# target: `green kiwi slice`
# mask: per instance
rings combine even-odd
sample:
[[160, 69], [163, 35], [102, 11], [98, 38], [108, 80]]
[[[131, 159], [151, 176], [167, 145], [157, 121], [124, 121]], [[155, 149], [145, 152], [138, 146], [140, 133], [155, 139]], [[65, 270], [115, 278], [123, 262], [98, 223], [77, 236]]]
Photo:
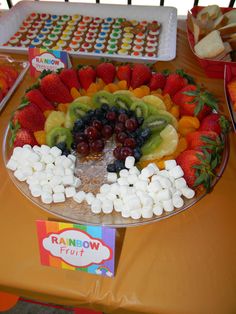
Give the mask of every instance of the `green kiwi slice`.
[[64, 142], [66, 143], [68, 149], [71, 149], [71, 146], [73, 139], [71, 132], [69, 129], [62, 127], [59, 126], [55, 127], [48, 132], [46, 136], [46, 141], [47, 145], [51, 147], [55, 146], [59, 143]]
[[90, 111], [91, 107], [89, 105], [82, 103], [78, 102], [80, 101], [77, 101], [73, 102], [69, 105], [68, 110], [66, 116], [65, 123], [65, 127], [70, 128], [72, 128], [76, 120], [84, 116], [89, 109]]
[[120, 108], [124, 109], [129, 110], [133, 102], [131, 98], [127, 95], [116, 93], [118, 94], [113, 95], [113, 97], [114, 105], [118, 107], [119, 108]]
[[143, 117], [144, 119], [148, 117], [148, 105], [141, 100], [136, 100], [135, 102], [134, 100], [130, 108], [130, 109], [134, 111], [137, 117]]
[[112, 106], [114, 105], [113, 96], [111, 93], [104, 91], [99, 91], [93, 95], [92, 101], [93, 103], [96, 107], [100, 107], [104, 104], [109, 105], [107, 106]]
[[144, 155], [148, 155], [154, 151], [155, 151], [157, 147], [161, 144], [162, 140], [162, 139], [159, 133], [153, 133], [150, 137], [141, 148], [142, 154]]
[[157, 114], [153, 114], [155, 115], [148, 116], [144, 121], [142, 127], [145, 128], [150, 128], [152, 132], [159, 132], [163, 130], [171, 121], [171, 119], [169, 116], [165, 115]]

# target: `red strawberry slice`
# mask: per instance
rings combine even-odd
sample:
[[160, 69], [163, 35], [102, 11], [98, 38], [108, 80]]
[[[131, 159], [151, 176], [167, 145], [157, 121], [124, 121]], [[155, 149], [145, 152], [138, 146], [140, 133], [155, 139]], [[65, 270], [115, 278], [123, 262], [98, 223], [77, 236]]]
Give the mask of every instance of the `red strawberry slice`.
[[46, 99], [39, 89], [35, 88], [33, 89], [32, 89], [27, 92], [26, 91], [25, 97], [28, 101], [37, 105], [42, 112], [46, 111], [47, 110], [55, 110], [55, 106], [49, 101]]
[[35, 138], [33, 133], [29, 130], [21, 128], [17, 130], [16, 134], [14, 134], [12, 140], [14, 148], [15, 147], [22, 147], [27, 144], [33, 146], [38, 144]]
[[132, 71], [131, 82], [131, 87], [134, 89], [143, 85], [145, 85], [149, 84], [151, 77], [152, 76], [150, 68], [147, 65], [143, 64], [135, 64]]
[[111, 63], [107, 62], [102, 62], [104, 63], [99, 64], [96, 69], [96, 73], [97, 77], [101, 78], [105, 84], [108, 84], [113, 82], [115, 78], [116, 74], [116, 70], [115, 66]]
[[75, 69], [64, 69], [59, 73], [60, 78], [65, 85], [66, 85], [69, 90], [74, 87], [74, 89], [75, 87], [78, 91], [80, 87], [79, 81], [77, 75], [77, 73]]
[[42, 112], [35, 103], [24, 103], [16, 110], [12, 118], [12, 122], [15, 127], [19, 124], [21, 128], [23, 128], [27, 129], [33, 132], [41, 130], [45, 129], [44, 128], [45, 118]]
[[153, 73], [149, 85], [150, 90], [153, 91], [159, 89], [163, 89], [166, 83], [166, 76], [162, 73]]
[[217, 133], [218, 135], [222, 133], [226, 134], [230, 129], [230, 124], [229, 122], [224, 116], [217, 113], [212, 113], [208, 115], [201, 121], [201, 124], [199, 130], [202, 131], [213, 131]]
[[117, 70], [116, 75], [119, 80], [125, 80], [127, 83], [128, 88], [130, 85], [132, 70], [130, 65], [128, 64], [126, 65], [122, 65], [118, 66]]
[[168, 94], [172, 97], [181, 89], [188, 84], [188, 83], [187, 79], [182, 76], [181, 75], [176, 73], [173, 73], [169, 75], [166, 80], [166, 83], [163, 90], [163, 95]]
[[79, 70], [78, 68], [77, 72], [79, 79], [79, 81], [83, 89], [87, 90], [92, 83], [95, 82], [96, 78], [96, 72], [92, 66], [82, 66], [84, 67], [79, 67]]
[[211, 152], [215, 149], [216, 146], [221, 145], [221, 142], [217, 133], [213, 131], [196, 131], [188, 134], [187, 134], [186, 138], [188, 145], [188, 149], [190, 149], [202, 151], [203, 149], [207, 149], [210, 153]]
[[44, 96], [50, 101], [54, 103], [69, 103], [73, 101], [73, 99], [68, 88], [67, 87], [61, 80], [58, 74], [54, 73], [50, 73], [45, 76], [41, 79], [40, 85], [40, 89]]

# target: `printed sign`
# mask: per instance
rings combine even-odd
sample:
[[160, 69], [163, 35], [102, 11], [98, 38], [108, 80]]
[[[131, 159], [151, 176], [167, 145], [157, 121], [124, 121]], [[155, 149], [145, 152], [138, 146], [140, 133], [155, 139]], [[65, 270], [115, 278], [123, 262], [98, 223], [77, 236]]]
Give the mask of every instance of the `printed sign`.
[[94, 274], [102, 275], [110, 277], [114, 276], [115, 235], [115, 229], [97, 226], [88, 226], [69, 223], [64, 223], [49, 221], [37, 221], [37, 228], [41, 263], [44, 265], [67, 269], [74, 270], [78, 270]]
[[38, 48], [37, 48], [31, 47], [33, 48], [29, 48], [29, 54], [30, 70], [30, 74], [32, 77], [36, 77], [40, 75], [43, 70], [47, 70], [56, 71], [59, 69], [63, 68], [67, 68], [71, 67], [71, 65], [69, 57], [67, 53], [68, 52], [63, 51], [53, 50], [49, 50]]

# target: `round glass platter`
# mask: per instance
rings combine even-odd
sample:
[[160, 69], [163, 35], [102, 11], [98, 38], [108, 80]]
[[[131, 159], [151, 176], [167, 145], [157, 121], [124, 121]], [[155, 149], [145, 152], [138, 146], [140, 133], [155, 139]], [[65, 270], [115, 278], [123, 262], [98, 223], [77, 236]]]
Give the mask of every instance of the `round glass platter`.
[[[114, 211], [110, 214], [93, 214], [90, 209], [90, 206], [85, 202], [78, 204], [71, 198], [67, 199], [64, 203], [51, 204], [49, 205], [42, 203], [40, 197], [37, 198], [32, 196], [26, 182], [21, 182], [16, 179], [12, 171], [7, 169], [9, 175], [11, 179], [16, 186], [31, 202], [39, 207], [43, 210], [60, 218], [67, 221], [80, 224], [95, 225], [100, 225], [109, 227], [118, 228], [137, 226], [151, 223], [159, 221], [177, 214], [189, 208], [206, 195], [204, 191], [196, 190], [196, 196], [189, 200], [184, 198], [184, 206], [171, 212], [164, 212], [162, 215], [158, 216], [153, 215], [153, 217], [148, 219], [141, 218], [137, 220], [130, 218], [123, 218], [120, 213]], [[77, 158], [76, 163], [75, 175], [81, 179], [82, 183], [78, 189], [87, 192], [98, 193], [100, 186], [106, 182], [106, 167], [113, 159], [112, 152], [113, 142], [111, 141], [106, 144], [103, 154], [99, 156], [95, 156], [82, 159]], [[212, 184], [212, 189], [222, 175], [227, 163], [229, 152], [229, 142], [228, 137], [225, 137], [225, 148], [222, 157], [222, 161], [217, 170], [217, 175]], [[3, 148], [3, 158], [6, 165], [12, 153], [12, 149], [9, 144], [10, 140], [10, 132], [8, 127], [4, 135]]]

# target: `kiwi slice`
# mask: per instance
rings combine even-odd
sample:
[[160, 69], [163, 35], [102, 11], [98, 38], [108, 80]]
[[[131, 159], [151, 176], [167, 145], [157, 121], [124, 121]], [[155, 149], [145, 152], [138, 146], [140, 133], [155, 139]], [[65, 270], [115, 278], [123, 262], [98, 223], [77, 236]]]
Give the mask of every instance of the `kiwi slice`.
[[75, 103], [73, 102], [77, 102], [81, 103], [86, 104], [92, 107], [92, 101], [91, 97], [87, 96], [81, 96], [77, 98], [72, 102]]
[[133, 101], [133, 102], [130, 108], [130, 109], [134, 111], [137, 117], [143, 117], [144, 119], [148, 117], [148, 105], [144, 102], [141, 100], [137, 100]]
[[72, 128], [76, 120], [84, 116], [89, 109], [90, 111], [91, 107], [89, 105], [82, 103], [78, 102], [80, 101], [75, 101], [69, 105], [68, 110], [66, 116], [65, 123], [65, 127], [70, 128]]
[[162, 99], [156, 96], [152, 95], [149, 95], [145, 96], [141, 99], [146, 103], [147, 103], [151, 105], [157, 109], [166, 110], [166, 107]]
[[116, 93], [118, 94], [113, 95], [113, 97], [114, 105], [118, 107], [119, 108], [120, 108], [124, 109], [129, 110], [133, 102], [131, 98], [127, 95]]
[[178, 122], [176, 118], [169, 112], [165, 110], [157, 110], [157, 114], [160, 115], [167, 117], [169, 120], [170, 118], [170, 122], [169, 122], [176, 130], [178, 127]]
[[163, 130], [171, 121], [171, 118], [165, 115], [157, 114], [153, 114], [155, 115], [148, 116], [144, 121], [142, 127], [145, 128], [151, 128], [149, 129], [153, 132], [159, 132]]
[[157, 149], [157, 147], [161, 144], [162, 140], [162, 139], [159, 133], [153, 133], [150, 137], [141, 148], [142, 154], [144, 155], [148, 155]]
[[96, 107], [100, 107], [104, 104], [109, 105], [107, 106], [112, 106], [114, 105], [113, 96], [111, 93], [104, 91], [99, 91], [93, 95], [92, 102]]
[[52, 147], [57, 145], [58, 143], [65, 142], [68, 149], [71, 149], [71, 146], [73, 139], [71, 132], [69, 129], [62, 127], [58, 126], [56, 127], [55, 127], [48, 132], [46, 136], [46, 142], [48, 146]]

